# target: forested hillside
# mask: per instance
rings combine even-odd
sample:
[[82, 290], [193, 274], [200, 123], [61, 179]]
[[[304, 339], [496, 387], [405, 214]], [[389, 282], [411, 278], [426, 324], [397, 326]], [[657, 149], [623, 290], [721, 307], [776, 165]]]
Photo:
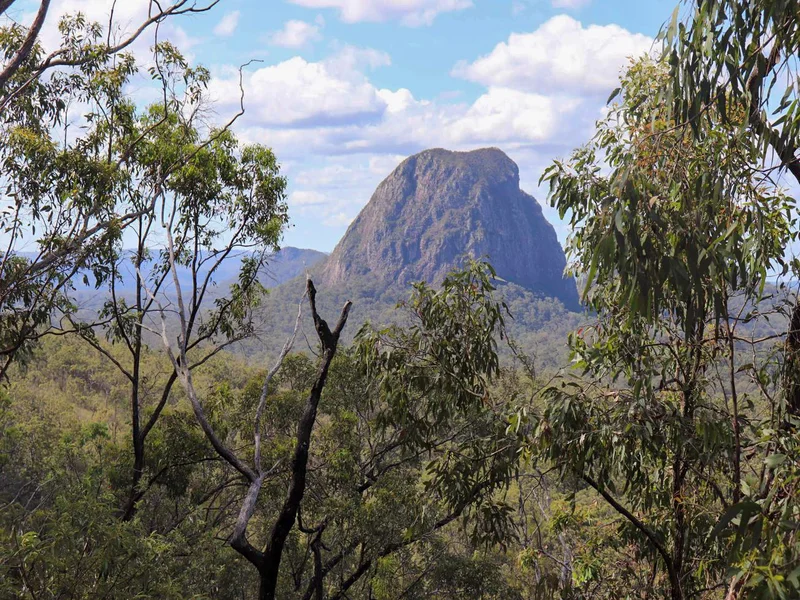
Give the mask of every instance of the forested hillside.
[[[506, 304], [505, 314], [507, 330], [519, 352], [535, 357], [540, 368], [552, 373], [569, 363], [568, 334], [591, 320], [587, 314], [567, 310], [558, 299], [541, 296], [512, 283], [495, 281], [497, 288], [495, 297]], [[353, 301], [352, 318], [358, 326], [345, 331], [344, 339], [351, 343], [363, 322], [382, 327], [393, 323], [408, 324], [408, 310], [397, 310], [397, 306], [407, 301], [413, 291], [411, 286], [382, 284], [368, 275], [362, 275], [345, 284], [327, 286], [319, 302], [321, 307], [328, 312], [335, 312], [348, 300]], [[294, 329], [298, 305], [303, 297], [305, 276], [299, 277], [271, 290], [263, 299], [258, 309], [262, 330], [257, 336], [236, 346], [235, 351], [252, 356], [277, 354]], [[299, 324], [306, 337], [314, 335], [313, 321], [306, 313]], [[510, 347], [501, 344], [498, 350], [505, 360], [511, 359], [513, 354]], [[317, 268], [310, 271], [312, 278], [321, 271]]]
[[[569, 233], [564, 250], [538, 202], [520, 189], [519, 167], [497, 148], [465, 152], [429, 149], [404, 160], [379, 187], [332, 255], [281, 247], [295, 218], [329, 219], [318, 196], [290, 192], [296, 168], [239, 121], [246, 113], [245, 84], [290, 77], [279, 68], [248, 78], [242, 66], [224, 86], [188, 53], [201, 40], [168, 29], [177, 21], [192, 28], [221, 2], [151, 2], [142, 14], [112, 2], [105, 20], [68, 13], [57, 30], [45, 25], [51, 2], [0, 1], [0, 242], [0, 599], [445, 600], [455, 598], [538, 600], [562, 599], [787, 600], [800, 597], [800, 327], [797, 186], [800, 182], [797, 59], [800, 48], [800, 14], [795, 3], [775, 0], [700, 0], [680, 4], [658, 33], [648, 54], [630, 58], [585, 144], [544, 167], [540, 182]], [[520, 36], [479, 61], [453, 69], [494, 84], [466, 113], [472, 119], [490, 115], [473, 130], [454, 117], [446, 129], [460, 142], [502, 126], [501, 109], [490, 98], [524, 98], [483, 68], [500, 52], [518, 57]], [[336, 152], [372, 149], [345, 141], [352, 114], [334, 111], [327, 95], [312, 119], [277, 116], [264, 98], [258, 107], [278, 142], [289, 127], [308, 132], [307, 147], [315, 146], [319, 120], [336, 130]], [[359, 102], [385, 101], [387, 113], [428, 110], [406, 90], [369, 92], [364, 77], [326, 82], [331, 98], [345, 80]], [[347, 47], [337, 60], [310, 69], [321, 80], [362, 61], [376, 69], [386, 58]], [[401, 3], [403, 27], [426, 26], [439, 12]], [[342, 21], [383, 20], [375, 5], [341, 5]], [[548, 108], [549, 97], [541, 96], [514, 118], [517, 125]], [[230, 42], [239, 17], [230, 12], [212, 29]], [[303, 25], [268, 36], [291, 48]], [[281, 89], [281, 93], [300, 107], [310, 96]], [[528, 126], [539, 143], [551, 124]], [[135, 22], [132, 30], [117, 26], [116, 11]], [[306, 42], [330, 25], [320, 17]]]
[[[458, 484], [457, 470], [503, 448], [484, 444], [517, 443], [503, 431], [510, 409], [526, 405], [534, 388], [528, 376], [504, 369], [492, 383], [492, 405], [447, 419], [418, 421], [423, 413], [392, 415], [379, 405], [381, 393], [360, 368], [356, 349], [342, 352], [332, 364], [329, 384], [317, 418], [302, 517], [304, 530], [325, 522], [317, 551], [330, 569], [323, 582], [333, 596], [367, 559], [376, 561], [364, 575], [375, 597], [392, 598], [398, 593], [459, 597], [531, 598], [572, 585], [572, 568], [580, 577], [616, 579], [614, 563], [639, 571], [632, 546], [617, 541], [618, 518], [587, 493], [533, 467], [513, 474], [506, 490], [495, 498], [474, 499], [462, 512], [471, 515], [467, 523], [439, 524], [458, 512], [461, 493], [456, 487], [451, 501], [439, 497], [438, 487]], [[128, 523], [120, 516], [132, 466], [125, 450], [130, 429], [128, 380], [108, 367], [107, 360], [80, 340], [48, 337], [24, 370], [14, 372], [0, 409], [0, 482], [5, 490], [18, 490], [19, 497], [3, 510], [1, 524], [5, 530], [2, 597], [15, 597], [21, 592], [126, 598], [134, 594], [165, 598], [199, 597], [240, 598], [258, 589], [258, 575], [224, 543], [234, 528], [243, 491], [241, 482], [209, 448], [183, 393], [176, 389], [148, 441], [145, 482], [136, 517]], [[252, 415], [261, 391], [266, 370], [227, 353], [196, 371], [195, 386], [202, 392], [209, 421], [229, 440], [251, 438]], [[295, 426], [316, 370], [312, 356], [290, 353], [272, 383], [264, 418], [269, 441], [264, 460], [289, 465]], [[305, 597], [313, 588], [315, 568], [308, 554], [307, 535], [297, 528], [287, 540], [279, 597]], [[281, 510], [287, 469], [279, 467], [259, 497], [259, 509], [249, 529], [253, 540], [269, 534], [268, 516]], [[142, 369], [150, 387], [159, 390], [168, 379], [169, 363], [156, 351], [145, 354]], [[157, 393], [144, 396], [141, 408], [149, 414], [157, 401]], [[433, 485], [428, 468], [434, 464], [446, 469]], [[554, 556], [551, 560], [531, 551], [531, 544]], [[355, 544], [366, 550], [338, 558]], [[419, 439], [404, 441], [402, 432], [415, 432]], [[455, 450], [469, 454], [451, 465]], [[567, 497], [571, 490], [579, 491], [574, 507]], [[490, 482], [479, 471], [475, 482]], [[494, 429], [499, 441], [485, 438]], [[560, 564], [565, 560], [573, 567], [566, 572]], [[123, 360], [122, 352], [103, 346]], [[505, 548], [491, 542], [503, 539]], [[486, 464], [487, 469], [508, 468]]]

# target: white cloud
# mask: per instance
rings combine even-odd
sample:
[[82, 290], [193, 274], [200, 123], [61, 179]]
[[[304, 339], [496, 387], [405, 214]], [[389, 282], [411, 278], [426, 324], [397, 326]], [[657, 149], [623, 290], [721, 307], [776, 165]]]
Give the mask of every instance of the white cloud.
[[[346, 69], [334, 59], [329, 62], [308, 62], [298, 56], [277, 64], [261, 68], [246, 75], [244, 83], [246, 98], [257, 99], [248, 103], [247, 119], [261, 126], [280, 127], [307, 127], [343, 125], [379, 119], [386, 109], [386, 103], [374, 88], [359, 71]], [[236, 81], [228, 77], [212, 80], [210, 87], [212, 98], [229, 107], [238, 103], [239, 91]]]
[[282, 29], [269, 34], [267, 40], [273, 45], [288, 48], [300, 48], [321, 39], [320, 26], [300, 20], [290, 20], [285, 23]]
[[366, 21], [379, 22], [391, 20], [399, 20], [403, 25], [412, 26], [430, 25], [439, 14], [466, 9], [473, 5], [471, 0], [289, 0], [295, 4], [310, 8], [334, 8], [339, 10], [342, 20], [349, 23]]
[[444, 104], [415, 98], [407, 89], [393, 90], [372, 88], [384, 104], [380, 114], [353, 114], [347, 120], [315, 115], [312, 122], [307, 118], [302, 129], [296, 125], [279, 126], [265, 122], [256, 115], [245, 113], [242, 134], [245, 139], [270, 144], [280, 156], [292, 159], [313, 156], [332, 156], [357, 154], [386, 155], [407, 155], [428, 147], [443, 147], [462, 150], [476, 147], [497, 145], [503, 148], [537, 148], [551, 156], [561, 153], [588, 137], [591, 126], [599, 113], [593, 105], [585, 106], [579, 97], [550, 97], [502, 88], [491, 88], [471, 104]]
[[[391, 64], [388, 55], [374, 50], [344, 47], [334, 55], [320, 62], [310, 62], [298, 57], [256, 70], [245, 77], [245, 99], [247, 111], [239, 123], [242, 139], [268, 144], [285, 160], [307, 161], [310, 156], [324, 157], [359, 154], [379, 156], [407, 155], [427, 147], [446, 147], [454, 149], [468, 149], [478, 146], [499, 145], [505, 148], [537, 147], [548, 153], [561, 152], [560, 144], [577, 144], [589, 135], [590, 127], [599, 114], [594, 104], [585, 105], [581, 96], [568, 94], [542, 94], [500, 86], [491, 86], [473, 102], [417, 99], [408, 88], [386, 89], [375, 86], [366, 75], [368, 70]], [[222, 104], [220, 112], [224, 114], [239, 104], [238, 86], [231, 70], [231, 75], [213, 80], [210, 86], [212, 93]], [[311, 197], [297, 195], [295, 205], [308, 204]]]
[[574, 111], [580, 103], [577, 99], [552, 97], [505, 88], [490, 88], [487, 93], [478, 98], [465, 114], [451, 125], [450, 132], [453, 141], [457, 143], [481, 143], [487, 140], [495, 142], [519, 142], [538, 143], [545, 142], [556, 134], [560, 126], [565, 126], [561, 117]]
[[215, 27], [213, 31], [215, 35], [222, 37], [229, 37], [234, 33], [238, 25], [240, 15], [240, 11], [236, 10], [229, 13], [225, 14]]
[[488, 86], [499, 86], [537, 93], [559, 92], [584, 94], [605, 93], [615, 86], [622, 68], [630, 57], [640, 55], [652, 49], [653, 40], [645, 35], [632, 33], [616, 25], [582, 27], [580, 22], [566, 15], [560, 15], [550, 19], [532, 33], [511, 34], [507, 42], [501, 42], [488, 54], [471, 63], [461, 62], [454, 69], [452, 74]]
[[322, 205], [326, 203], [326, 199], [325, 195], [318, 191], [308, 190], [297, 190], [288, 195], [288, 201], [291, 206], [300, 207], [304, 207]]
[[552, 0], [552, 5], [554, 8], [577, 9], [581, 8], [588, 5], [592, 0]]

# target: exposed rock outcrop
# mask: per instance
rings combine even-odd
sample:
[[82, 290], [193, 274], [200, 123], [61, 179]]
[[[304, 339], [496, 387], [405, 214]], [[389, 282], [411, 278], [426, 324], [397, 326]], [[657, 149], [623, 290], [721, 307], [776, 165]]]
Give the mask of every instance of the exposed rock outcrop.
[[468, 152], [454, 152], [441, 149], [426, 150], [403, 161], [380, 185], [333, 252], [321, 265], [322, 282], [333, 287], [367, 276], [380, 285], [406, 284], [416, 280], [438, 281], [467, 255], [477, 258], [487, 256], [500, 277], [543, 296], [559, 298], [569, 310], [579, 307], [575, 281], [563, 276], [565, 257], [552, 225], [546, 220], [537, 201], [520, 189], [518, 166], [498, 148], [487, 148]]

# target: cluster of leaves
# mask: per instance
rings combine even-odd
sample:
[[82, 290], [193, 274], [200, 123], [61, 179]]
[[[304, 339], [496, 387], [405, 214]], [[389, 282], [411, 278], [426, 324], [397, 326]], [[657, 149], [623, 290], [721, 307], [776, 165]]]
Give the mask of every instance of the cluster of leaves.
[[[638, 539], [641, 554], [663, 575], [653, 577], [651, 587], [660, 595], [683, 599], [726, 584], [729, 550], [714, 529], [720, 515], [731, 506], [740, 507], [750, 481], [764, 479], [763, 461], [773, 462], [772, 451], [757, 442], [772, 423], [761, 411], [773, 400], [766, 374], [778, 370], [768, 339], [759, 344], [745, 335], [741, 324], [768, 310], [764, 292], [769, 276], [786, 274], [792, 267], [783, 254], [797, 237], [794, 200], [764, 173], [764, 160], [747, 127], [747, 108], [731, 98], [724, 118], [713, 106], [706, 110], [702, 136], [695, 137], [691, 128], [676, 122], [660, 95], [671, 83], [669, 68], [662, 63], [644, 59], [632, 65], [622, 80], [619, 101], [600, 124], [594, 140], [565, 162], [556, 162], [542, 178], [551, 184], [551, 201], [575, 228], [568, 245], [573, 267], [586, 277], [585, 300], [598, 314], [597, 323], [574, 334], [569, 342], [580, 377], [561, 379], [544, 393], [548, 403], [537, 433], [537, 448], [566, 474], [576, 475], [626, 518], [625, 529]], [[751, 381], [743, 381], [740, 372], [757, 372]], [[757, 366], [743, 358], [752, 353]]]

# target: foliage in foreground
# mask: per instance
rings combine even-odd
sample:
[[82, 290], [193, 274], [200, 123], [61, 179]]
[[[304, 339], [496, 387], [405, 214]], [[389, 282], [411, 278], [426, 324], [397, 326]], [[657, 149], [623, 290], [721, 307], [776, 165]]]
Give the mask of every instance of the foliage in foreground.
[[[524, 429], [510, 427], [531, 398], [516, 393], [521, 383], [500, 370], [496, 349], [503, 323], [503, 308], [491, 298], [490, 273], [478, 264], [449, 278], [440, 291], [420, 285], [408, 307], [416, 325], [409, 329], [362, 330], [357, 344], [334, 360], [313, 432], [305, 496], [285, 546], [277, 597], [312, 597], [321, 585], [326, 597], [394, 597], [401, 588], [408, 597], [445, 597], [449, 595], [524, 596], [513, 578], [514, 562], [495, 544], [514, 545], [518, 526], [511, 501], [518, 494]], [[143, 478], [146, 488], [133, 519], [124, 520], [131, 455], [127, 444], [126, 378], [76, 339], [56, 338], [47, 341], [4, 395], [0, 440], [3, 597], [187, 597], [255, 597], [258, 576], [226, 544], [246, 490], [240, 475], [212, 452], [179, 390], [173, 393], [154, 432]], [[271, 387], [264, 414], [264, 465], [285, 465], [266, 479], [248, 533], [253, 545], [269, 538], [272, 519], [283, 503], [299, 418], [316, 375], [310, 357], [289, 354]], [[208, 419], [227, 444], [238, 448], [252, 434], [250, 418], [262, 392], [262, 372], [223, 352], [222, 359], [199, 366], [194, 376]], [[162, 354], [145, 349], [142, 367], [147, 379], [164, 378], [169, 366]], [[106, 345], [112, 356], [126, 352], [124, 348]]]
[[[773, 179], [747, 125], [747, 107], [730, 96], [726, 113], [709, 106], [699, 130], [677, 123], [659, 95], [671, 82], [668, 68], [646, 59], [634, 64], [623, 79], [618, 102], [600, 125], [592, 143], [576, 152], [567, 163], [556, 163], [546, 174], [553, 203], [575, 228], [569, 247], [574, 266], [587, 275], [586, 300], [599, 316], [596, 324], [573, 335], [570, 342], [580, 377], [562, 379], [545, 391], [549, 401], [537, 434], [538, 448], [566, 474], [573, 474], [593, 488], [627, 521], [626, 534], [636, 539], [642, 556], [652, 567], [650, 587], [658, 596], [683, 599], [722, 589], [732, 598], [743, 592], [758, 597], [788, 597], [800, 591], [799, 548], [793, 531], [799, 510], [794, 474], [784, 466], [796, 460], [795, 426], [798, 414], [791, 402], [792, 379], [783, 370], [782, 334], [756, 337], [748, 323], [791, 312], [785, 290], [770, 298], [765, 293], [769, 274], [795, 272], [797, 265], [784, 257], [797, 235], [794, 200]], [[611, 169], [601, 175], [600, 155]]]

